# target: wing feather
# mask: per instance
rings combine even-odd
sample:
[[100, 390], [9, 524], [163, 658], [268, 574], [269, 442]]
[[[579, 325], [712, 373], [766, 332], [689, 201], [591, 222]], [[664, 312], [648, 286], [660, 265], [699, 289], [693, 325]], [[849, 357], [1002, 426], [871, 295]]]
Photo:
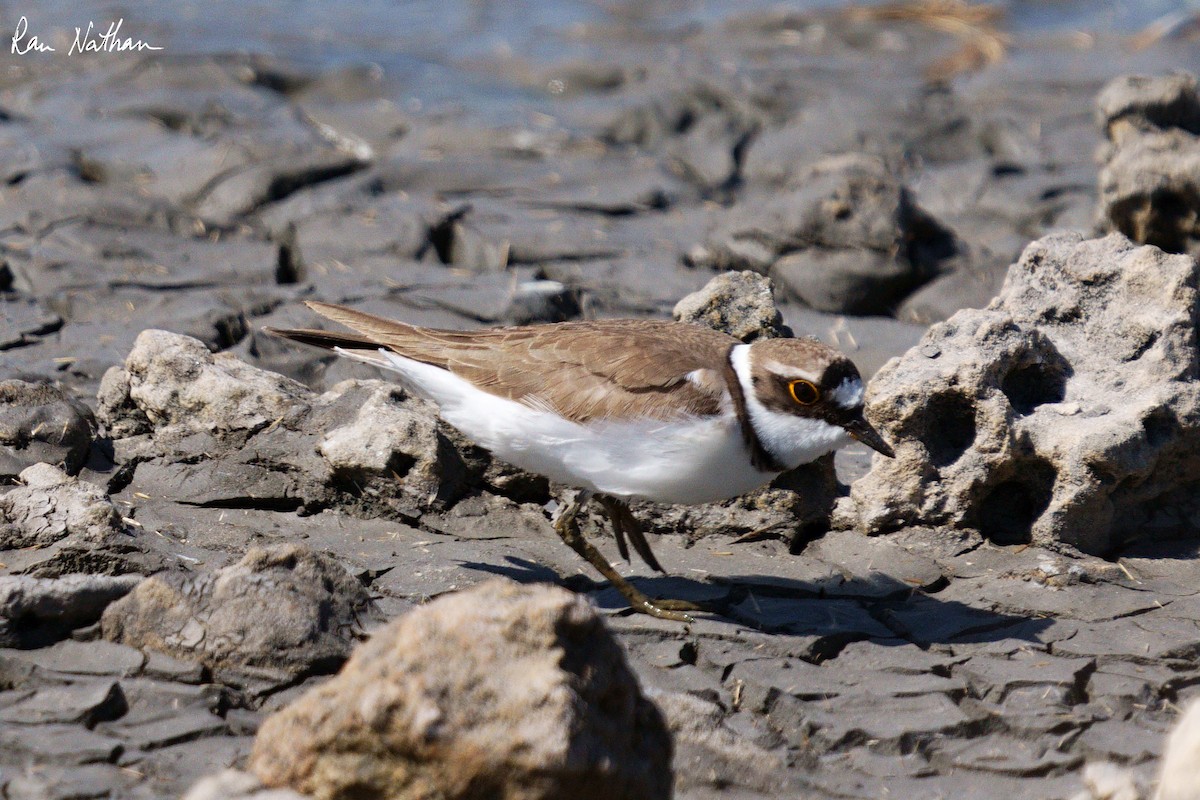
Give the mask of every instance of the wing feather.
[[703, 416], [719, 413], [728, 401], [720, 369], [737, 339], [713, 330], [684, 323], [644, 320], [604, 320], [465, 331], [451, 331], [418, 327], [330, 303], [308, 302], [308, 306], [321, 315], [354, 331], [356, 336], [308, 330], [270, 330], [277, 335], [309, 344], [355, 352], [359, 358], [383, 346], [409, 359], [447, 369], [497, 396], [550, 408], [577, 422], [638, 416], [669, 420], [685, 414]]

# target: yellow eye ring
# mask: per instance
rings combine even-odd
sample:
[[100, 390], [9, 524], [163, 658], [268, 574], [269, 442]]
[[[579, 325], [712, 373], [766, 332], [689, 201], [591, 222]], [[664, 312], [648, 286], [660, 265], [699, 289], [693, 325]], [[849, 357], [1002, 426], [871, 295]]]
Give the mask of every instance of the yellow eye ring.
[[801, 405], [808, 406], [815, 404], [820, 399], [821, 395], [819, 388], [813, 383], [807, 380], [800, 379], [791, 381], [788, 384], [789, 393], [795, 402]]

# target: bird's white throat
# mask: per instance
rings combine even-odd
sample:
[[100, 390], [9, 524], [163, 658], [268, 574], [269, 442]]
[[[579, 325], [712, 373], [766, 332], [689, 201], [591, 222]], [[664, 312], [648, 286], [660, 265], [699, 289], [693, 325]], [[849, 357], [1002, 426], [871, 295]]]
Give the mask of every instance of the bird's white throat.
[[[823, 420], [778, 412], [765, 407], [756, 395], [752, 379], [751, 346], [743, 344], [734, 346], [731, 353], [731, 363], [746, 400], [746, 408], [750, 423], [766, 451], [779, 463], [791, 468], [810, 462], [849, 443], [852, 439], [844, 429]], [[852, 395], [855, 389], [848, 386], [843, 394]], [[861, 397], [861, 383], [857, 390]]]

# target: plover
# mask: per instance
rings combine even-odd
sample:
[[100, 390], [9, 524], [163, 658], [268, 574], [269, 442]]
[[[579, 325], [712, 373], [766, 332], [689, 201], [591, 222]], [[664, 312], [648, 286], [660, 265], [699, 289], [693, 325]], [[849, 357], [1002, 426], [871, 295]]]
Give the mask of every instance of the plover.
[[506, 462], [582, 491], [559, 515], [554, 526], [561, 538], [615, 586], [637, 611], [686, 622], [695, 603], [649, 598], [625, 579], [581, 533], [576, 518], [581, 504], [594, 497], [608, 514], [621, 555], [628, 559], [626, 537], [650, 568], [663, 571], [626, 502], [637, 498], [662, 503], [698, 504], [728, 499], [765, 485], [777, 475], [857, 440], [890, 458], [894, 452], [863, 416], [864, 385], [856, 367], [845, 355], [813, 339], [768, 339], [746, 344], [724, 333], [689, 323], [642, 320], [583, 321], [466, 331], [422, 328], [328, 303], [308, 302], [312, 311], [354, 330], [353, 334], [304, 329], [265, 331], [290, 340], [325, 348], [394, 373], [408, 390], [437, 404], [444, 420]]

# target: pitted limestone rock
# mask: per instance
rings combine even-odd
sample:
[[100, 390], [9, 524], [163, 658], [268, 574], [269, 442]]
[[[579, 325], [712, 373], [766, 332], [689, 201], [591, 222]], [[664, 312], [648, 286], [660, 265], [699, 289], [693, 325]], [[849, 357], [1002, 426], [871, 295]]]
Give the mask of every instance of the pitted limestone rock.
[[0, 496], [0, 558], [11, 568], [36, 577], [52, 578], [75, 573], [100, 574], [150, 573], [164, 568], [168, 563], [154, 539], [140, 535], [136, 525], [125, 518], [102, 489], [67, 474], [58, 467], [39, 462], [22, 471], [19, 477], [23, 484]]
[[986, 310], [965, 310], [931, 329], [919, 345], [884, 367], [870, 385], [869, 415], [896, 447], [896, 460], [875, 459], [874, 467], [837, 506], [835, 525], [881, 532], [916, 523], [977, 528], [995, 543], [1068, 543], [1090, 553], [1104, 554], [1133, 538], [1194, 534], [1200, 527], [1200, 506], [1195, 499], [1200, 463], [1200, 360], [1195, 335], [1199, 266], [1190, 258], [1135, 244], [1119, 234], [1088, 241], [1064, 233], [1033, 242], [1009, 272], [1003, 291]]
[[1114, 142], [1123, 141], [1126, 136], [1172, 128], [1177, 128], [1200, 134], [1200, 98], [1197, 94], [1197, 82], [1195, 76], [1183, 72], [1154, 77], [1133, 75], [1118, 76], [1108, 83], [1096, 97], [1097, 119], [1107, 136]]
[[403, 476], [403, 484], [413, 492], [426, 496], [437, 493], [444, 477], [440, 452], [445, 446], [445, 438], [439, 430], [436, 410], [423, 401], [406, 397], [400, 387], [376, 382], [345, 381], [334, 386], [322, 399], [353, 410], [353, 417], [339, 424], [332, 424], [322, 433], [317, 450], [333, 471], [335, 480], [365, 483], [378, 476]]

